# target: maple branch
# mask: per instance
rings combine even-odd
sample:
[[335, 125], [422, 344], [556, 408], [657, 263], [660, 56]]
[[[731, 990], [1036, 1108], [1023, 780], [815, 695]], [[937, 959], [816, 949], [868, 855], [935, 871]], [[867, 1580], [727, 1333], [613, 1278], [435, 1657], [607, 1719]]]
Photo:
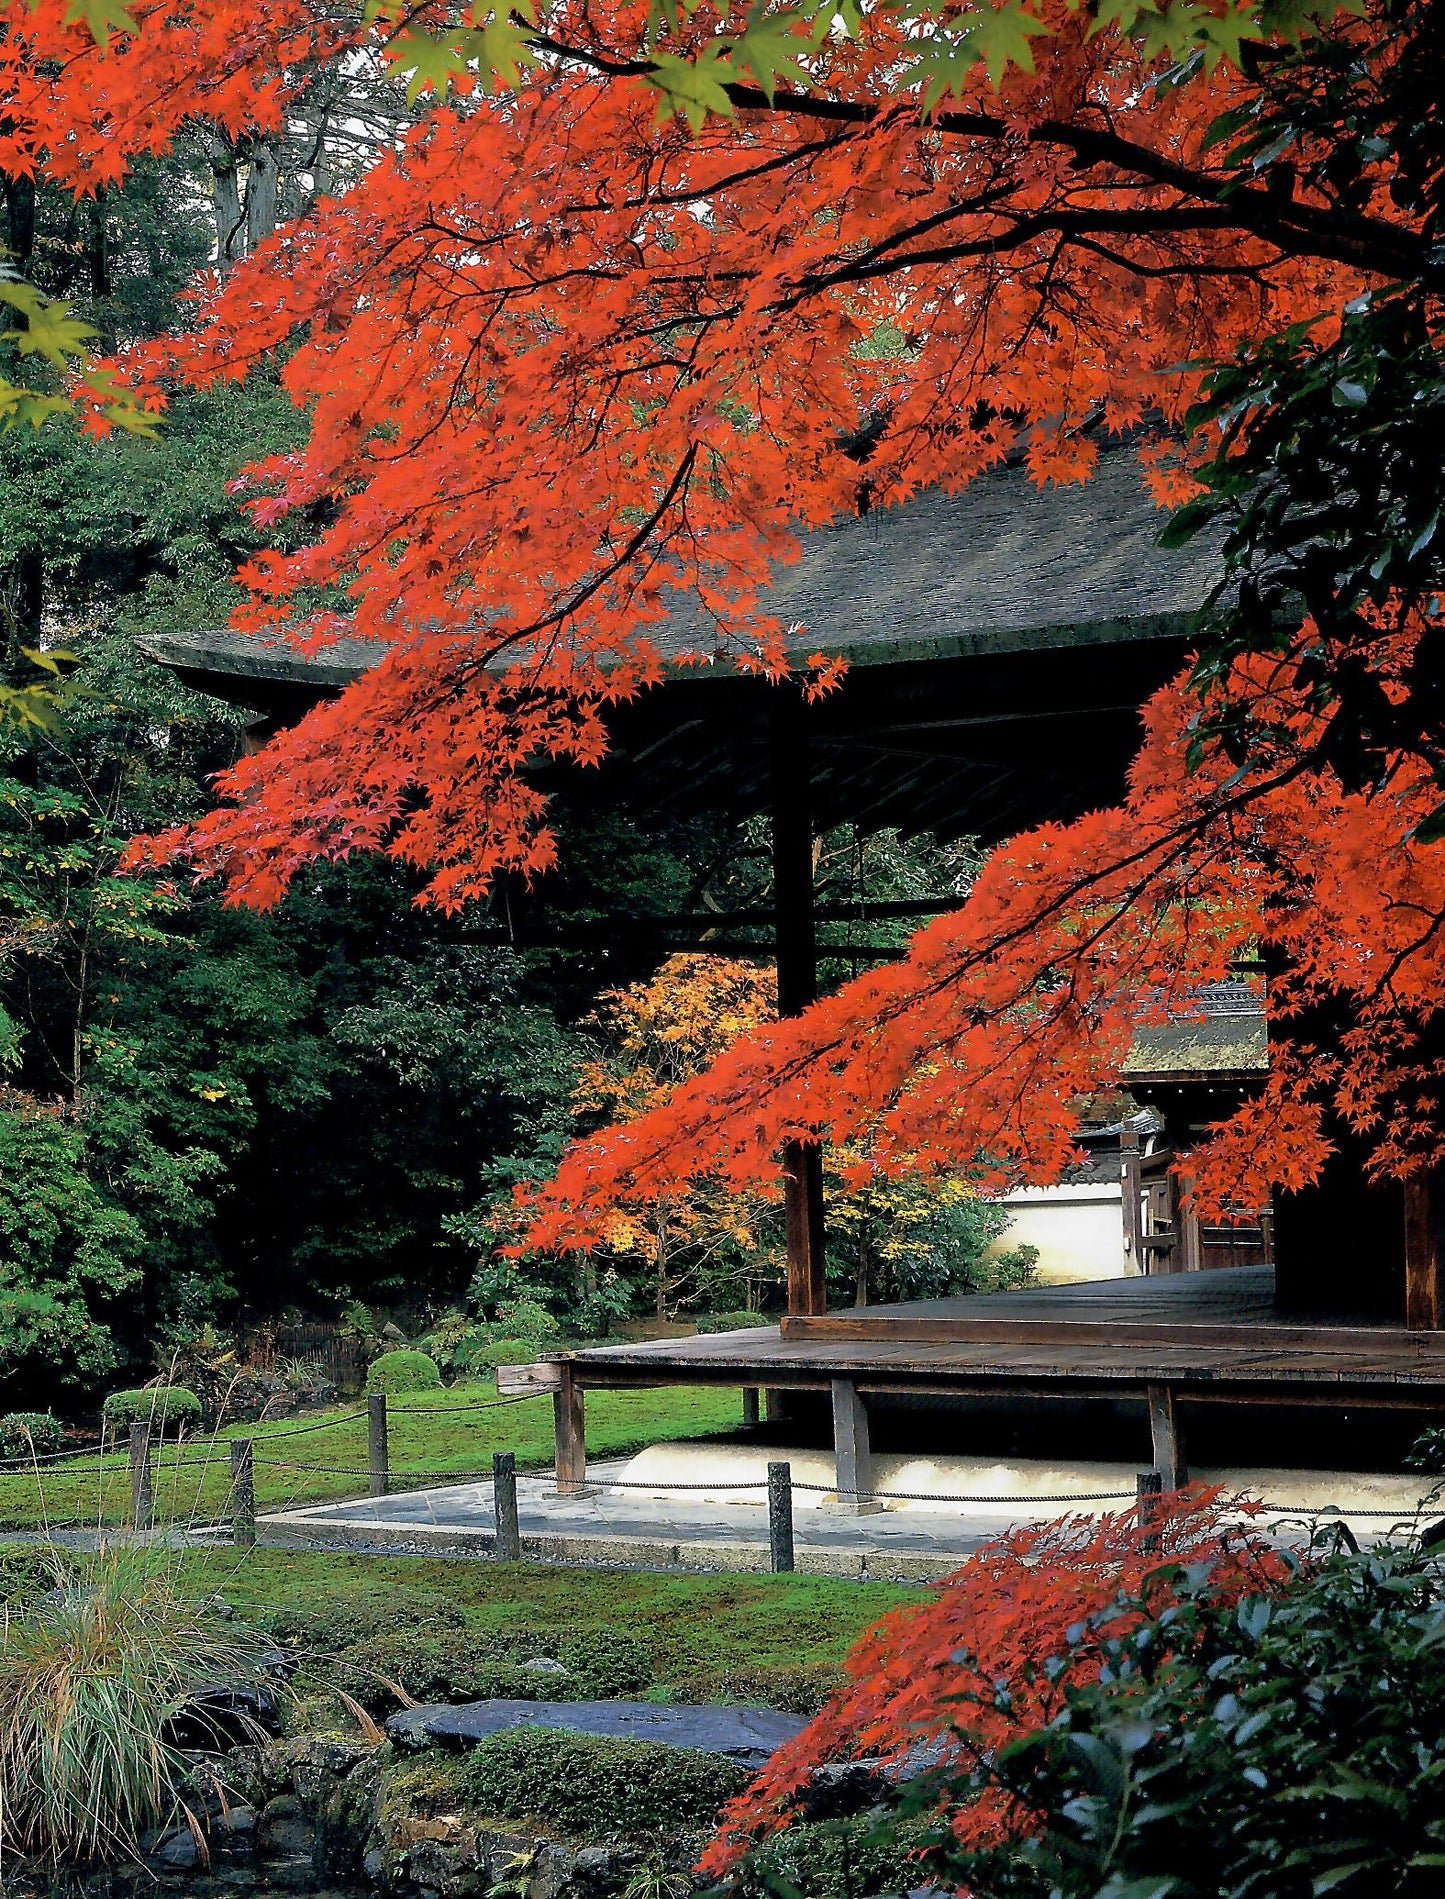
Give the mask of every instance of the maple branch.
[[[1316, 256], [1391, 278], [1420, 276], [1433, 266], [1432, 248], [1423, 235], [1379, 217], [1284, 199], [1267, 188], [1241, 183], [1235, 174], [1200, 171], [1109, 130], [1052, 118], [1023, 126], [993, 113], [953, 111], [936, 113], [926, 120], [926, 129], [994, 144], [1013, 141], [1068, 150], [1082, 169], [1107, 164], [1206, 204], [1233, 207], [1232, 226], [1272, 241], [1288, 254]], [[901, 101], [878, 103], [842, 100], [778, 88], [770, 96], [759, 87], [734, 81], [722, 86], [731, 103], [742, 112], [810, 118], [840, 126], [873, 128], [908, 109]], [[649, 59], [620, 59], [539, 34], [532, 44], [562, 60], [574, 62], [608, 78], [646, 78], [657, 70]]]

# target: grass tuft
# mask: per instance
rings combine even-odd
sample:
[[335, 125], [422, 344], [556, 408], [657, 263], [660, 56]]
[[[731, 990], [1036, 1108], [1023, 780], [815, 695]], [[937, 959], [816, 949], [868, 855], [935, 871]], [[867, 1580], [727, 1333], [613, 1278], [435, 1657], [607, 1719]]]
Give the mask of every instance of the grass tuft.
[[53, 1866], [133, 1857], [144, 1832], [183, 1821], [200, 1826], [182, 1796], [189, 1762], [167, 1736], [174, 1718], [195, 1689], [210, 1682], [242, 1687], [258, 1683], [263, 1637], [182, 1591], [173, 1557], [140, 1546], [113, 1546], [79, 1557], [56, 1558], [51, 1588], [6, 1605], [0, 1623], [0, 1845]]

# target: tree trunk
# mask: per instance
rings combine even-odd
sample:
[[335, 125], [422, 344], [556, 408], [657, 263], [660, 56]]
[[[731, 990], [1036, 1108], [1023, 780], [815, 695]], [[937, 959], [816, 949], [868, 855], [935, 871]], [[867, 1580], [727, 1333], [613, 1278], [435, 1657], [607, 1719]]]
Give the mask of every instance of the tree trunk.
[[270, 141], [258, 138], [251, 141], [245, 199], [246, 249], [252, 251], [276, 230], [278, 212], [279, 160], [276, 148]]
[[245, 236], [236, 154], [231, 141], [219, 130], [207, 134], [206, 145], [213, 176], [213, 205], [216, 229], [216, 259], [219, 270], [224, 274], [231, 263], [244, 252]]

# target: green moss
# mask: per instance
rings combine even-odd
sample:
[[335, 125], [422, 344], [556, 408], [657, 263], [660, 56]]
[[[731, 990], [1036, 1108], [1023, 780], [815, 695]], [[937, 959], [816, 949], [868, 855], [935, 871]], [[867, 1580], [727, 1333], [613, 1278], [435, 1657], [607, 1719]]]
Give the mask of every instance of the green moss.
[[409, 1819], [437, 1817], [463, 1806], [467, 1800], [466, 1761], [459, 1755], [430, 1752], [419, 1757], [392, 1757], [384, 1767], [378, 1820], [383, 1829], [392, 1829]]
[[541, 1816], [579, 1837], [613, 1836], [634, 1837], [711, 1827], [723, 1805], [750, 1783], [751, 1771], [719, 1755], [640, 1741], [585, 1736], [537, 1728], [517, 1728], [487, 1737], [465, 1760], [465, 1784], [470, 1804], [486, 1816], [509, 1819]]

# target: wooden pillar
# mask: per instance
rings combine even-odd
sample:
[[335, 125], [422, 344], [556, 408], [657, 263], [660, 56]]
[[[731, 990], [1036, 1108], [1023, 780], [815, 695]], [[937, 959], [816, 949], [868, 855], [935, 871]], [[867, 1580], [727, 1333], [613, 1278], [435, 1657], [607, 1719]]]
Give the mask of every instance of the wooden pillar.
[[[771, 820], [778, 1005], [781, 1018], [799, 1014], [816, 999], [816, 941], [810, 773], [802, 696], [794, 687], [775, 688], [772, 716], [772, 797]], [[784, 1150], [788, 1312], [793, 1315], [821, 1314], [826, 1308], [822, 1155], [817, 1142], [789, 1141]]]
[[1154, 1465], [1161, 1479], [1163, 1491], [1168, 1492], [1182, 1488], [1188, 1481], [1183, 1442], [1178, 1423], [1174, 1389], [1166, 1385], [1149, 1385], [1147, 1392]]
[[585, 1410], [583, 1389], [571, 1365], [564, 1362], [559, 1367], [559, 1383], [553, 1394], [556, 1480], [558, 1495], [579, 1495], [586, 1489]]
[[1440, 1330], [1445, 1324], [1445, 1237], [1442, 1233], [1442, 1217], [1445, 1213], [1445, 1177], [1437, 1168], [1405, 1182], [1404, 1254], [1405, 1274], [1405, 1321], [1408, 1329], [1416, 1331]]
[[848, 1514], [874, 1513], [882, 1507], [872, 1499], [873, 1483], [869, 1423], [865, 1404], [851, 1379], [831, 1380], [831, 1390], [835, 1459], [835, 1483], [838, 1494], [837, 1509]]
[[1147, 1270], [1143, 1239], [1141, 1151], [1138, 1129], [1127, 1123], [1120, 1136], [1120, 1174], [1124, 1263], [1126, 1272], [1139, 1275]]

